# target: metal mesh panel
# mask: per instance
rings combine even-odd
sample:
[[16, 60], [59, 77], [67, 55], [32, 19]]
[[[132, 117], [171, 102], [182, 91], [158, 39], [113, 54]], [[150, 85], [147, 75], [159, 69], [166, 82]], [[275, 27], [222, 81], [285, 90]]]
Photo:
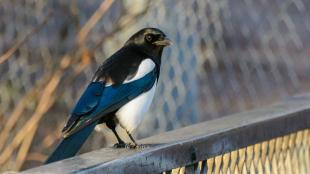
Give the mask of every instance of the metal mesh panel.
[[[33, 139], [29, 137], [31, 145], [29, 160], [38, 161], [44, 160], [45, 156], [38, 152], [46, 152], [56, 140], [69, 112], [98, 65], [122, 45], [129, 36], [142, 27], [150, 26], [162, 29], [175, 44], [164, 52], [161, 74], [156, 97], [148, 116], [137, 130], [136, 136], [142, 137], [195, 123], [201, 121], [268, 104], [295, 93], [309, 90], [310, 72], [309, 49], [310, 23], [309, 19], [310, 3], [306, 0], [284, 0], [280, 1], [252, 0], [222, 0], [154, 1], [134, 0], [115, 1], [91, 31], [85, 43], [87, 49], [76, 49], [75, 38], [81, 28], [102, 2], [98, 1], [73, 1], [69, 2], [57, 1], [17, 1], [5, 0], [0, 2], [0, 52], [4, 53], [21, 40], [30, 32], [46, 20], [46, 24], [32, 34], [18, 48], [9, 59], [0, 64], [0, 129], [9, 127], [9, 136], [0, 149], [1, 154], [11, 154], [12, 162], [0, 161], [0, 165], [5, 163], [8, 168], [15, 168], [16, 154], [12, 153], [26, 138], [19, 142], [13, 150], [4, 148], [10, 144], [25, 125], [34, 118], [37, 127], [33, 128]], [[105, 142], [102, 135], [94, 134], [84, 148], [84, 151], [101, 147]], [[105, 138], [114, 143], [113, 135], [105, 129]], [[40, 109], [40, 104], [45, 98], [52, 103]], [[49, 96], [49, 89], [56, 86]], [[47, 18], [49, 12], [53, 12], [52, 16]], [[68, 58], [68, 54], [77, 54]], [[7, 121], [12, 125], [6, 126]], [[40, 116], [34, 117], [35, 113]]]
[[184, 167], [177, 168], [165, 173], [181, 174], [186, 173], [191, 173], [224, 174], [232, 173], [236, 174], [240, 173], [259, 174], [274, 174], [279, 173], [294, 174], [307, 173], [310, 169], [310, 130], [308, 129], [280, 137], [276, 138], [243, 148], [211, 158], [209, 158], [205, 161], [200, 161], [199, 163]]

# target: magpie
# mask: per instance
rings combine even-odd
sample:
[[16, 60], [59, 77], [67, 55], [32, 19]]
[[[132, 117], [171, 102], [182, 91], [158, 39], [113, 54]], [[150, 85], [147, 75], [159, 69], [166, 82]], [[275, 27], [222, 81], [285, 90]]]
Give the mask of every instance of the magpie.
[[[105, 123], [109, 129], [113, 131], [118, 141], [114, 146], [118, 148], [129, 147], [137, 147], [138, 145], [131, 134], [138, 126], [143, 119], [153, 99], [160, 72], [161, 58], [164, 47], [169, 46], [171, 42], [162, 31], [156, 28], [144, 28], [139, 31], [129, 38], [121, 48], [104, 62], [96, 71], [91, 81], [78, 101], [71, 113], [67, 122], [62, 131], [62, 139], [55, 150], [47, 159], [46, 164], [68, 158], [74, 156], [79, 150], [90, 134], [94, 129], [96, 125]], [[119, 136], [116, 130], [116, 125], [120, 125], [127, 133], [133, 144], [124, 142]]]

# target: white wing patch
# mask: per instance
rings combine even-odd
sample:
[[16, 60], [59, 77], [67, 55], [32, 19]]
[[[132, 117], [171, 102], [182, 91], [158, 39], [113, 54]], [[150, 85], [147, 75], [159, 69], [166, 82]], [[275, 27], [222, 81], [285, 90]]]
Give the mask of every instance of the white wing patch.
[[[155, 93], [156, 83], [154, 83], [153, 87], [148, 91], [135, 98], [123, 106], [116, 112], [116, 116], [121, 126], [122, 127], [129, 132], [131, 132], [135, 130], [142, 121], [146, 113], [150, 106]], [[124, 82], [126, 83], [139, 79], [143, 77], [148, 73], [152, 71], [155, 67], [155, 63], [150, 59], [144, 59], [140, 64], [137, 72], [135, 76], [131, 79]]]
[[155, 63], [150, 59], [146, 59], [142, 61], [139, 66], [137, 72], [134, 77], [128, 80], [125, 80], [124, 83], [128, 83], [135, 80], [139, 79], [143, 77], [150, 72], [155, 68]]
[[[137, 72], [134, 77], [128, 80], [126, 80], [122, 83], [125, 84], [141, 78], [145, 76], [148, 73], [152, 71], [155, 67], [155, 63], [150, 59], [146, 59], [142, 61], [139, 66]], [[113, 84], [110, 82], [108, 83], [106, 83], [105, 86], [108, 87], [106, 86], [110, 86]]]

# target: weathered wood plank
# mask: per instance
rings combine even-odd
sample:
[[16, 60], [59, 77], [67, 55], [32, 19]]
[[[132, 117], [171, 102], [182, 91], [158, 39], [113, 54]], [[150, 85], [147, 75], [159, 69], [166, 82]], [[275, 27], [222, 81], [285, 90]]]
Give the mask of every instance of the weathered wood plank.
[[181, 166], [185, 166], [196, 163], [199, 161], [253, 144], [279, 136], [280, 136], [310, 127], [310, 94], [307, 94], [291, 98], [282, 103], [265, 108], [237, 114], [222, 118], [205, 122], [176, 130], [153, 136], [139, 141], [139, 143], [152, 144], [151, 148], [133, 150], [127, 149], [123, 149], [105, 148], [68, 159], [22, 172], [25, 173], [158, 173], [172, 169]]

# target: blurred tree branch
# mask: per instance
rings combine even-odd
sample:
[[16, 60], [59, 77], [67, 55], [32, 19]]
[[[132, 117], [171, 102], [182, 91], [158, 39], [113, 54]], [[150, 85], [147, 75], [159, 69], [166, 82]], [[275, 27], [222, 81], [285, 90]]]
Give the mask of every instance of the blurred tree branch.
[[104, 32], [104, 37], [101, 38], [97, 41], [96, 41], [94, 49], [98, 49], [104, 42], [105, 41], [111, 37], [116, 33], [120, 31], [130, 25], [134, 22], [135, 22], [135, 19], [139, 17], [144, 15], [148, 10], [149, 9], [149, 5], [147, 5], [145, 9], [142, 12], [133, 14], [128, 14], [127, 10], [124, 14], [126, 15], [122, 15], [122, 17], [119, 21], [116, 26], [113, 30], [113, 32], [105, 33]]
[[37, 130], [38, 126], [38, 124], [36, 124], [27, 135], [24, 140], [17, 154], [16, 166], [16, 170], [20, 170], [26, 158], [31, 145], [35, 134]]
[[26, 158], [26, 160], [30, 160], [43, 162], [46, 158], [46, 156], [40, 153], [36, 152], [31, 152], [33, 153], [29, 153]]
[[44, 19], [39, 25], [35, 27], [28, 33], [19, 41], [18, 41], [7, 51], [1, 56], [0, 57], [0, 64], [1, 64], [8, 60], [21, 46], [22, 45], [32, 36], [37, 33], [46, 25], [53, 15], [53, 12], [49, 12], [47, 16]]
[[6, 124], [5, 124], [3, 129], [0, 134], [0, 153], [5, 144], [10, 132], [13, 128], [19, 119], [21, 117], [24, 110], [29, 99], [34, 97], [35, 93], [35, 87], [33, 88], [25, 94], [21, 100], [18, 104], [14, 109], [14, 110], [10, 116], [8, 120], [6, 120]]
[[[17, 157], [15, 169], [18, 170], [20, 169], [25, 161], [34, 136], [39, 125], [40, 121], [44, 115], [51, 107], [55, 101], [55, 93], [58, 88], [60, 83], [64, 77], [65, 72], [73, 63], [74, 65], [75, 74], [82, 72], [91, 62], [93, 60], [93, 56], [87, 48], [80, 48], [85, 45], [84, 43], [86, 38], [91, 30], [105, 13], [111, 6], [114, 0], [105, 0], [100, 6], [94, 13], [90, 19], [86, 23], [78, 33], [77, 37], [76, 37], [80, 47], [79, 47], [67, 52], [76, 53], [80, 53], [75, 55], [65, 54], [61, 60], [58, 67], [61, 67], [53, 73], [48, 76], [50, 77], [45, 77], [47, 84], [42, 86], [37, 86], [32, 90], [35, 92], [29, 92], [20, 103], [14, 111], [9, 119], [10, 123], [6, 126], [4, 131], [1, 134], [8, 134], [15, 124], [25, 108], [26, 102], [29, 96], [33, 96], [33, 93], [38, 94], [38, 91], [42, 91], [38, 104], [32, 116], [17, 133], [11, 142], [5, 148], [0, 155], [0, 164], [3, 165], [12, 155], [15, 150], [20, 147], [18, 152]], [[8, 54], [5, 54], [5, 57], [0, 59], [3, 62], [9, 58], [28, 38], [34, 34], [38, 30], [34, 30], [29, 34], [20, 42], [14, 46]], [[0, 140], [4, 140], [0, 142], [0, 152], [5, 143], [8, 137], [5, 135]], [[47, 22], [50, 17], [48, 17], [45, 23]], [[77, 57], [78, 59], [73, 58]]]
[[85, 44], [85, 40], [88, 34], [98, 22], [109, 8], [110, 8], [114, 1], [115, 0], [104, 0], [106, 1], [102, 2], [98, 9], [97, 9], [86, 23], [81, 29], [78, 33], [77, 36], [77, 41], [79, 45]]
[[[43, 90], [39, 103], [35, 111], [32, 116], [23, 127], [19, 130], [17, 134], [12, 141], [5, 149], [0, 156], [0, 164], [2, 164], [7, 161], [10, 156], [11, 156], [13, 152], [22, 142], [27, 135], [36, 128], [37, 125], [40, 120], [45, 112], [48, 110], [55, 98], [53, 97], [53, 93], [55, 90], [60, 80], [60, 76], [63, 70], [64, 69], [59, 69], [61, 70], [56, 71], [53, 75], [49, 80], [49, 82], [45, 87]], [[63, 62], [67, 61], [68, 57], [65, 56], [61, 62], [60, 64], [63, 64]], [[67, 66], [69, 65], [68, 63]]]

